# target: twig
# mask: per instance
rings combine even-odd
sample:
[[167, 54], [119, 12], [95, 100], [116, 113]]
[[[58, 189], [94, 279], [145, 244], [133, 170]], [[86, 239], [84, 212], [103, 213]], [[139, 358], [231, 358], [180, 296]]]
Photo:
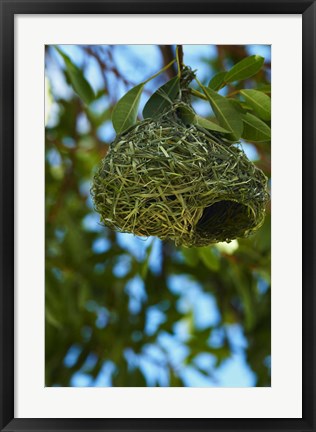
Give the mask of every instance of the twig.
[[178, 67], [178, 76], [180, 80], [181, 78], [181, 77], [183, 66], [183, 46], [181, 45], [177, 45], [176, 48], [176, 55]]

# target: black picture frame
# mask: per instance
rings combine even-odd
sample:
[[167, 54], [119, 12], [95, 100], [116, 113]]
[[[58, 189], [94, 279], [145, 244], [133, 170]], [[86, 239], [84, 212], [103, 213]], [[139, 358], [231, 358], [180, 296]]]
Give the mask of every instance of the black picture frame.
[[[315, 133], [316, 109], [316, 1], [296, 0], [267, 0], [263, 1], [251, 0], [204, 0], [160, 1], [156, 0], [120, 1], [71, 1], [50, 0], [44, 1], [20, 1], [0, 0], [1, 36], [1, 93], [0, 200], [0, 218], [1, 222], [0, 243], [0, 364], [0, 431], [94, 431], [98, 430], [111, 431], [148, 431], [200, 430], [225, 431], [247, 430], [256, 431], [268, 430], [275, 431], [284, 430], [315, 431], [316, 417], [315, 390], [316, 371], [315, 366], [315, 288], [315, 233], [314, 229], [316, 148]], [[110, 419], [30, 419], [14, 418], [14, 237], [14, 15], [20, 14], [107, 14], [259, 14], [302, 14], [303, 24], [303, 230], [302, 234], [303, 248], [303, 383], [302, 393], [303, 419], [247, 419]]]

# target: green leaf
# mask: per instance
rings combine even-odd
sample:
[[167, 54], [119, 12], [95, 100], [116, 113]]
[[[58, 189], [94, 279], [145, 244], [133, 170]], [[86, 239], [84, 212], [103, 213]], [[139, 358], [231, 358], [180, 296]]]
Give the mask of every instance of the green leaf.
[[149, 266], [149, 262], [152, 250], [155, 242], [155, 238], [154, 237], [151, 243], [148, 247], [146, 251], [145, 257], [143, 261], [141, 262], [140, 267], [140, 276], [141, 276], [143, 280], [145, 280], [147, 275]]
[[183, 247], [182, 246], [181, 251], [187, 264], [191, 267], [196, 267], [199, 261], [199, 259], [198, 250], [195, 248], [187, 248]]
[[112, 116], [112, 120], [113, 126], [117, 134], [121, 133], [128, 128], [136, 123], [136, 122], [141, 95], [144, 87], [143, 82], [130, 90], [118, 101], [113, 110]]
[[264, 93], [271, 94], [271, 84], [263, 84], [259, 86], [258, 89], [259, 90]]
[[210, 352], [214, 355], [216, 359], [216, 363], [215, 366], [218, 367], [223, 363], [223, 361], [230, 357], [231, 353], [230, 348], [227, 342], [225, 342], [224, 346], [216, 348], [212, 347], [209, 348], [209, 352]]
[[195, 115], [196, 117], [194, 110], [185, 104], [182, 104], [177, 107], [177, 113], [178, 117], [182, 120], [184, 124], [189, 125], [194, 123]]
[[66, 54], [57, 47], [54, 47], [57, 51], [62, 57], [65, 63], [66, 67], [66, 72], [72, 85], [73, 89], [84, 102], [84, 103], [88, 105], [95, 99], [95, 95], [93, 90], [91, 86], [84, 76], [82, 71], [76, 66]]
[[179, 92], [179, 77], [174, 77], [158, 89], [149, 99], [145, 105], [143, 112], [143, 118], [153, 118], [163, 112], [167, 108], [171, 105], [172, 101], [176, 98]]
[[193, 120], [193, 124], [200, 126], [206, 129], [218, 132], [225, 133], [231, 133], [228, 130], [223, 128], [217, 124], [212, 121], [209, 120], [201, 117], [197, 115], [196, 114]]
[[241, 137], [243, 125], [240, 113], [236, 110], [229, 100], [209, 88], [202, 86], [202, 89], [210, 103], [220, 126], [229, 131], [232, 139], [237, 140]]
[[205, 247], [199, 247], [198, 251], [200, 258], [204, 264], [209, 270], [214, 271], [218, 271], [219, 269], [219, 262], [218, 258], [214, 253], [211, 247], [207, 246]]
[[208, 87], [215, 91], [219, 90], [221, 87], [224, 81], [225, 75], [226, 77], [226, 72], [220, 72], [213, 76], [208, 85]]
[[188, 125], [193, 124], [204, 128], [210, 130], [223, 133], [232, 133], [228, 130], [223, 128], [216, 123], [212, 121], [199, 116], [194, 113], [193, 109], [192, 109], [187, 106], [183, 104], [178, 107], [177, 112], [178, 115], [185, 124]]
[[253, 109], [248, 106], [242, 101], [235, 99], [231, 98], [227, 98], [237, 111], [243, 114], [245, 114], [249, 109], [250, 111]]
[[257, 90], [249, 89], [247, 90], [241, 90], [240, 92], [245, 99], [250, 107], [257, 113], [260, 118], [267, 121], [271, 121], [271, 100], [269, 96], [262, 92]]
[[89, 120], [96, 128], [98, 127], [107, 121], [111, 119], [111, 110], [112, 109], [108, 108], [104, 110], [104, 111], [99, 114], [98, 114], [91, 110], [87, 110], [87, 116]]
[[62, 327], [62, 326], [59, 320], [57, 319], [49, 308], [46, 301], [45, 317], [48, 323], [55, 327], [56, 328], [61, 329]]
[[243, 131], [242, 138], [249, 141], [260, 142], [271, 141], [271, 130], [269, 126], [257, 117], [249, 113], [248, 113], [243, 116], [244, 127]]
[[256, 74], [261, 68], [264, 62], [264, 58], [258, 55], [254, 55], [246, 58], [242, 60], [233, 66], [226, 74], [224, 80], [227, 84], [232, 82], [246, 79]]

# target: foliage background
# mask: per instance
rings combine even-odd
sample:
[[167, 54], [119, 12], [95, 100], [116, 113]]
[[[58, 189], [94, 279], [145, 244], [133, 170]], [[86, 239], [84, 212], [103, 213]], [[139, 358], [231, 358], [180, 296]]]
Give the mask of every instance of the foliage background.
[[[149, 77], [174, 57], [175, 46], [68, 46], [59, 47], [84, 74], [96, 93], [96, 100], [87, 107], [72, 90], [63, 59], [52, 46], [46, 46], [46, 134], [46, 321], [45, 328], [46, 386], [270, 386], [271, 381], [270, 226], [270, 208], [262, 228], [251, 238], [195, 249], [176, 248], [173, 243], [150, 238], [145, 241], [128, 234], [119, 234], [101, 226], [90, 197], [91, 178], [96, 167], [115, 135], [111, 122], [111, 112], [116, 102], [128, 89]], [[257, 88], [270, 83], [270, 46], [198, 46], [184, 46], [184, 62], [198, 71], [199, 80], [206, 85], [214, 74], [230, 67], [248, 55], [259, 54], [265, 57], [264, 69], [242, 84], [247, 88]], [[242, 145], [249, 157], [270, 177], [270, 143], [248, 143]], [[140, 109], [155, 90], [177, 71], [172, 68], [146, 85]], [[193, 106], [200, 115], [211, 116], [212, 112], [207, 102], [193, 99]], [[241, 84], [237, 82], [221, 90], [222, 95], [237, 90]]]

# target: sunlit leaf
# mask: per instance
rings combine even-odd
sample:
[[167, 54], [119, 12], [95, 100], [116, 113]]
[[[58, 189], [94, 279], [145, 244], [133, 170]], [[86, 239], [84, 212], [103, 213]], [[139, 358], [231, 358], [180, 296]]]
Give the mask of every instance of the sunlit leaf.
[[270, 97], [261, 91], [250, 89], [242, 90], [240, 92], [247, 102], [253, 109], [258, 115], [262, 119], [268, 121], [271, 119], [271, 101]]
[[226, 72], [220, 72], [213, 76], [208, 85], [208, 87], [215, 91], [219, 90], [221, 87], [224, 81], [225, 75], [226, 77]]
[[181, 106], [177, 109], [177, 111], [178, 115], [185, 124], [188, 125], [193, 124], [204, 128], [210, 130], [223, 133], [231, 133], [230, 131], [222, 127], [216, 123], [210, 120], [204, 118], [195, 114], [195, 113], [192, 109], [185, 105]]
[[233, 66], [226, 74], [224, 78], [224, 82], [230, 83], [236, 81], [243, 80], [249, 78], [257, 73], [261, 68], [264, 62], [264, 58], [258, 55], [252, 55], [242, 60]]
[[237, 111], [228, 99], [220, 95], [211, 89], [204, 86], [202, 86], [202, 89], [205, 94], [211, 105], [215, 115], [219, 123], [223, 128], [228, 130], [233, 139], [238, 140], [241, 136], [243, 128], [243, 125], [240, 113]]
[[227, 98], [237, 111], [243, 114], [244, 114], [248, 111], [252, 111], [252, 108], [249, 106], [243, 101], [231, 98]]
[[144, 86], [143, 82], [130, 90], [118, 101], [113, 110], [112, 117], [113, 126], [117, 134], [122, 132], [131, 126], [135, 124], [137, 117], [140, 100]]
[[230, 131], [207, 119], [201, 117], [197, 115], [195, 115], [193, 122], [193, 124], [195, 124], [204, 128], [210, 130], [223, 133], [231, 133]]
[[242, 118], [244, 123], [244, 127], [243, 131], [242, 138], [249, 141], [259, 142], [263, 142], [271, 140], [271, 130], [269, 126], [257, 117], [247, 112]]

